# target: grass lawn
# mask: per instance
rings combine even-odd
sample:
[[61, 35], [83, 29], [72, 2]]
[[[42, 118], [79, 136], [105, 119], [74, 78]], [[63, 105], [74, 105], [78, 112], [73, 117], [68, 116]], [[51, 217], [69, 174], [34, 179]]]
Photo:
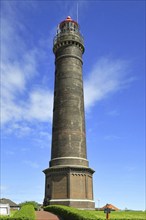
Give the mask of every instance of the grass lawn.
[[[144, 219], [142, 220], [146, 219], [146, 212], [142, 211], [112, 211], [110, 214], [110, 219], [130, 219], [134, 220], [135, 218], [135, 220], [138, 219]], [[97, 215], [97, 218], [105, 219], [106, 218], [106, 214], [102, 211], [91, 211], [96, 217]]]

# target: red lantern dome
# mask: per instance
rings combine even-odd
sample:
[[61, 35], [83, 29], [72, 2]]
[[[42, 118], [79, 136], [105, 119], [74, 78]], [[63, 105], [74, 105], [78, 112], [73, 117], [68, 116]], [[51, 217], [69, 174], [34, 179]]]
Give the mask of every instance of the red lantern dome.
[[71, 32], [69, 31], [78, 32], [79, 30], [79, 26], [77, 22], [73, 20], [70, 16], [66, 16], [68, 17], [60, 23], [58, 29], [59, 34], [60, 32], [64, 33], [65, 32]]

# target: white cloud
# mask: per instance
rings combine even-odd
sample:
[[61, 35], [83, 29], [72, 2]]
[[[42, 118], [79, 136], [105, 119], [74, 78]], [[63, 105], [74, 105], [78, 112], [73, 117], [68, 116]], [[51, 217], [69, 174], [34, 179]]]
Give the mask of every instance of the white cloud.
[[10, 121], [14, 121], [18, 120], [17, 121], [21, 119], [22, 112], [22, 108], [18, 105], [17, 106], [13, 100], [11, 100], [11, 94], [9, 98], [8, 96], [6, 100], [2, 95], [1, 100], [1, 124], [4, 125], [7, 123], [12, 122]]
[[[13, 4], [4, 4], [2, 12], [2, 24], [1, 31], [2, 35], [1, 39], [2, 51], [1, 49], [2, 54], [1, 65], [1, 122], [3, 126], [10, 122], [14, 127], [15, 122], [20, 122], [36, 120], [43, 121], [50, 121], [52, 116], [52, 107], [53, 97], [52, 92], [47, 88], [40, 89], [37, 85], [37, 89], [33, 89], [34, 85], [33, 81], [38, 75], [38, 64], [42, 57], [46, 56], [44, 47], [45, 46], [41, 43], [47, 40], [41, 38], [36, 47], [32, 46], [28, 48], [27, 44], [24, 40], [25, 33], [27, 33], [26, 28], [22, 22], [18, 20], [16, 7], [13, 7]], [[19, 123], [19, 134], [22, 129]], [[43, 87], [43, 85], [40, 81], [40, 87]], [[28, 131], [28, 129], [24, 131], [23, 127], [23, 133]], [[6, 10], [7, 14], [6, 16], [4, 12]], [[16, 131], [16, 128], [12, 128]]]
[[[27, 42], [24, 41], [24, 32], [28, 32], [24, 24], [17, 19], [16, 12], [11, 4], [9, 7], [9, 12], [6, 17], [3, 13], [2, 20], [2, 73], [1, 77], [2, 81], [1, 92], [1, 121], [2, 125], [7, 125], [7, 124], [21, 135], [26, 134], [32, 131], [28, 123], [37, 122], [52, 122], [53, 98], [53, 92], [46, 85], [44, 81], [45, 77], [39, 70], [38, 64], [44, 57], [46, 60], [46, 45], [43, 43], [48, 41], [45, 39], [40, 39], [37, 45], [28, 47]], [[126, 63], [120, 60], [115, 60], [106, 58], [102, 58], [97, 62], [85, 81], [85, 107], [88, 109], [92, 107], [97, 102], [105, 98], [110, 94], [120, 89], [127, 83], [125, 79], [125, 71]], [[35, 85], [38, 75], [42, 77], [42, 80], [39, 85]], [[83, 11], [87, 4], [80, 4], [79, 5]], [[52, 32], [51, 30], [50, 40], [52, 46]], [[53, 56], [51, 56], [52, 62], [53, 64]], [[19, 125], [17, 129], [14, 125]]]
[[85, 106], [88, 110], [91, 107], [97, 102], [107, 97], [108, 96], [112, 93], [118, 91], [116, 90], [122, 89], [125, 84], [127, 84], [127, 81], [125, 80], [126, 72], [126, 66], [127, 66], [126, 62], [125, 62], [121, 60], [115, 60], [107, 58], [101, 58], [94, 66], [94, 67], [90, 73], [89, 72], [88, 77], [89, 78], [85, 79], [84, 87], [85, 99]]
[[27, 123], [19, 123], [13, 122], [15, 123], [11, 123], [11, 128], [10, 126], [8, 130], [7, 128], [7, 133], [12, 134], [10, 133], [15, 133], [17, 137], [22, 137], [28, 135], [30, 132], [32, 135], [33, 131], [33, 130], [30, 126], [29, 127]]
[[43, 90], [39, 89], [41, 90], [36, 90], [31, 93], [29, 99], [29, 100], [26, 112], [26, 119], [35, 119], [43, 122], [47, 121], [51, 121], [52, 115], [53, 95], [52, 93], [46, 90]]
[[[3, 62], [2, 65], [2, 72], [1, 79], [3, 83], [2, 86], [3, 86], [3, 90], [5, 90], [10, 92], [14, 92], [18, 90], [23, 90], [25, 86], [25, 77], [23, 73], [23, 71], [18, 65], [14, 64], [13, 65], [9, 62]], [[6, 91], [2, 91], [4, 92]]]
[[53, 93], [48, 90], [42, 90], [38, 89], [40, 90], [35, 90], [32, 92], [30, 92], [28, 99], [24, 102], [17, 100], [15, 102], [15, 96], [11, 94], [8, 94], [6, 98], [6, 93], [2, 96], [1, 101], [2, 99], [1, 112], [1, 122], [3, 125], [10, 122], [20, 122], [26, 121], [30, 122], [34, 120], [37, 120], [43, 122], [51, 122], [52, 116], [53, 97]]

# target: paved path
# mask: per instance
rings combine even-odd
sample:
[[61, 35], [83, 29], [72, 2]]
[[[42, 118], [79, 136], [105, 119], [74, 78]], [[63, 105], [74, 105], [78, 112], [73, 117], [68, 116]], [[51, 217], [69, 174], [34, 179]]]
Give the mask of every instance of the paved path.
[[59, 218], [55, 215], [49, 212], [43, 211], [36, 211], [36, 220], [59, 220]]

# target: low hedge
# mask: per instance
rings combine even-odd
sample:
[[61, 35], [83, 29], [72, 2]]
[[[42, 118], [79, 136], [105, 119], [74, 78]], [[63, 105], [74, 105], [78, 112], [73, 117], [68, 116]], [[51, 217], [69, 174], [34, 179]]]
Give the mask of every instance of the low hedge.
[[22, 217], [17, 218], [11, 217], [6, 217], [8, 216], [4, 217], [6, 216], [0, 216], [0, 220], [30, 220], [28, 218]]
[[33, 205], [26, 205], [22, 206], [20, 210], [13, 215], [14, 220], [16, 217], [17, 219], [20, 218], [27, 218], [29, 220], [35, 220], [35, 211]]
[[7, 217], [3, 216], [0, 217], [0, 220], [35, 220], [35, 211], [33, 205], [23, 205], [25, 206], [21, 206], [23, 207], [18, 211], [11, 217]]
[[[44, 207], [44, 210], [47, 211], [51, 212], [57, 215], [63, 219], [64, 220], [97, 220], [97, 217], [93, 214], [90, 212], [85, 211], [76, 209], [77, 208], [70, 207], [59, 205], [52, 205]], [[98, 220], [100, 220], [99, 218]]]
[[[102, 220], [106, 218], [107, 217], [98, 217], [96, 213], [96, 216], [95, 213], [90, 211], [81, 210], [71, 207], [64, 206], [60, 205], [52, 205], [44, 207], [44, 210], [47, 211], [51, 212], [55, 214], [63, 220]], [[121, 216], [119, 219], [119, 217], [115, 217], [111, 218], [110, 216], [110, 220], [134, 220], [132, 219], [139, 220], [145, 220], [145, 218], [137, 216], [131, 217], [126, 217], [126, 218]]]

